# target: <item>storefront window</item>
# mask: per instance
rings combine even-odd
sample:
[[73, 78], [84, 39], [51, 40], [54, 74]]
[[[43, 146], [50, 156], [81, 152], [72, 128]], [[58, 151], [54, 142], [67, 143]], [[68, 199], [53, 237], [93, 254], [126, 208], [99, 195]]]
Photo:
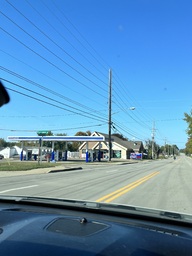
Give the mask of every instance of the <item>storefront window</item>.
[[113, 158], [121, 158], [121, 151], [119, 150], [114, 150], [113, 153]]

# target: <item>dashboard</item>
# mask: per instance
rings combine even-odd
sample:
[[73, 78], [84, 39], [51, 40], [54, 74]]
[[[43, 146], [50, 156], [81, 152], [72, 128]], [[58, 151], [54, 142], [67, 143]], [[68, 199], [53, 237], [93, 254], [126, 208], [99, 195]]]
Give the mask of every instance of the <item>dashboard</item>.
[[192, 255], [192, 229], [190, 224], [185, 223], [175, 220], [171, 220], [160, 218], [148, 217], [135, 214], [128, 214], [110, 213], [107, 211], [98, 211], [93, 209], [73, 208], [56, 205], [52, 206], [21, 202], [9, 203], [3, 201], [0, 205], [0, 249], [1, 255], [26, 255], [30, 256], [39, 255], [85, 255], [89, 256], [94, 255], [130, 255], [134, 256], [143, 255], [173, 255]]

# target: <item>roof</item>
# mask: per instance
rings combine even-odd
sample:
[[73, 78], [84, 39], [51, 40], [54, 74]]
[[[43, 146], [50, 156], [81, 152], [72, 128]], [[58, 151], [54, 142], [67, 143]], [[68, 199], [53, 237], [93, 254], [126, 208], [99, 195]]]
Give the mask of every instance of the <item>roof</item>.
[[[111, 139], [113, 143], [114, 142], [120, 145], [129, 150], [139, 151], [142, 146], [143, 148], [143, 144], [142, 141], [131, 141], [123, 140], [117, 137], [118, 136], [111, 135]], [[107, 143], [109, 139], [109, 135], [104, 133], [96, 132], [96, 131], [90, 136], [104, 136], [105, 138], [105, 140]], [[95, 148], [98, 144], [98, 142], [89, 142], [89, 148]], [[80, 149], [84, 148], [86, 144], [86, 142], [85, 142], [81, 144], [79, 148]]]
[[[143, 144], [142, 141], [131, 141], [123, 140], [116, 136], [112, 135], [111, 136], [112, 142], [115, 142], [123, 146], [128, 149], [132, 149], [138, 151], [139, 151], [140, 147], [144, 145]], [[105, 137], [106, 141], [108, 141], [109, 137], [109, 135], [107, 134], [102, 133], [98, 132], [96, 132], [97, 134]]]

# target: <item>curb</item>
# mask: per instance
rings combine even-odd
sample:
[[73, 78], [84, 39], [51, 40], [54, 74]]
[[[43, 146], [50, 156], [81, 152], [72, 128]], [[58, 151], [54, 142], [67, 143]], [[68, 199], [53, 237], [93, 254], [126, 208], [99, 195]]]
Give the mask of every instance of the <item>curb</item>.
[[126, 163], [121, 163], [118, 165], [122, 165], [135, 164], [139, 162], [126, 162], [128, 163], [124, 162]]
[[77, 170], [81, 170], [84, 168], [80, 167], [73, 167], [75, 168], [70, 168], [60, 169], [48, 171], [47, 173], [54, 173], [61, 172], [70, 171]]

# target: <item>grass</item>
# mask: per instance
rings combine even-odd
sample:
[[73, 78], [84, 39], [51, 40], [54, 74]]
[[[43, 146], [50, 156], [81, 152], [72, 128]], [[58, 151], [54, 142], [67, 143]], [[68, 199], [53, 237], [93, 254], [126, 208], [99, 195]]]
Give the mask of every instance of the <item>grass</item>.
[[53, 167], [59, 165], [59, 163], [51, 163], [43, 162], [39, 164], [38, 162], [13, 162], [8, 160], [6, 161], [0, 161], [0, 171], [25, 171], [35, 169], [42, 168]]

